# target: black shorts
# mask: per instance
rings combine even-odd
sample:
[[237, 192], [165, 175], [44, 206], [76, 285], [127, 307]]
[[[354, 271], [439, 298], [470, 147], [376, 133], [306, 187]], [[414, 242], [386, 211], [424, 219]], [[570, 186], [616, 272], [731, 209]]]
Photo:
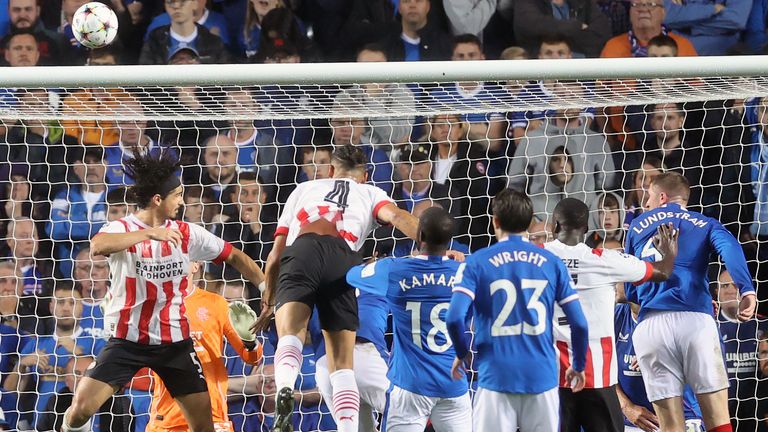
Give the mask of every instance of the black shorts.
[[191, 339], [169, 344], [159, 345], [146, 345], [112, 337], [98, 356], [90, 369], [86, 372], [86, 376], [119, 388], [125, 386], [141, 368], [148, 367], [162, 379], [172, 397], [176, 398], [184, 395], [209, 391], [202, 371], [202, 367], [196, 353]]
[[616, 391], [615, 385], [607, 388], [593, 389], [585, 389], [575, 394], [568, 388], [559, 388], [561, 414], [560, 423], [562, 432], [619, 432], [624, 432], [624, 418]]
[[275, 300], [277, 309], [288, 302], [302, 302], [311, 308], [317, 307], [321, 328], [328, 331], [349, 330], [357, 330], [359, 323], [357, 311], [357, 301], [354, 288], [346, 282], [347, 271], [362, 261], [360, 255], [352, 250], [342, 238], [331, 236], [323, 236], [311, 233], [298, 237], [291, 246], [285, 249], [280, 258], [280, 270]]

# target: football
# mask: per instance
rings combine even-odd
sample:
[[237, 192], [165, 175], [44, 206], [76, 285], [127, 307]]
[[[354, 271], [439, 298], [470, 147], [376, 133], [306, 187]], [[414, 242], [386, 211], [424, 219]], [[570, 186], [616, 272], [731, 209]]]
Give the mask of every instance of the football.
[[89, 2], [78, 8], [73, 17], [72, 24], [73, 33], [78, 42], [85, 47], [93, 49], [100, 48], [108, 45], [116, 38], [118, 27], [118, 20], [116, 14], [109, 7], [104, 4], [96, 2]]

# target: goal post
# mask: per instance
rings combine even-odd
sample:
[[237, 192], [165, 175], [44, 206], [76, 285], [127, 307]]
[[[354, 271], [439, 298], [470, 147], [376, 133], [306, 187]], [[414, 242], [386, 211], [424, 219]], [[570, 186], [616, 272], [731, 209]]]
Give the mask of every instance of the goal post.
[[[57, 285], [73, 284], [83, 298], [80, 323], [84, 335], [98, 340], [107, 334], [99, 327], [98, 304], [107, 287], [103, 259], [82, 255], [95, 229], [131, 208], [121, 161], [136, 151], [173, 151], [181, 157], [185, 198], [184, 218], [235, 244], [262, 265], [272, 243], [277, 214], [291, 190], [301, 181], [326, 175], [332, 146], [347, 143], [361, 146], [367, 156], [370, 181], [386, 190], [401, 207], [418, 214], [434, 204], [447, 208], [459, 222], [454, 247], [471, 252], [493, 240], [488, 216], [492, 196], [501, 188], [514, 187], [530, 194], [538, 221], [529, 229], [533, 240], [542, 241], [552, 234], [546, 224], [555, 204], [566, 195], [584, 200], [590, 207], [589, 245], [620, 248], [627, 222], [640, 213], [650, 178], [666, 170], [680, 171], [691, 182], [695, 208], [721, 220], [741, 240], [758, 288], [761, 311], [765, 309], [768, 249], [762, 242], [768, 237], [768, 152], [764, 96], [768, 96], [768, 56], [437, 62], [0, 68], [0, 203], [0, 235], [21, 284], [16, 308], [0, 294], [4, 327], [2, 332], [23, 341], [0, 356], [23, 357], [32, 352], [24, 344], [43, 334]], [[757, 359], [762, 321], [753, 327], [740, 327], [732, 339], [723, 338], [733, 391], [730, 400], [734, 418], [747, 428], [762, 422], [768, 386]], [[32, 428], [67, 383], [67, 361], [46, 369], [26, 366], [0, 400], [7, 422]], [[233, 377], [230, 415], [237, 427], [255, 427], [269, 423], [271, 358], [253, 370], [235, 359], [230, 349], [227, 366]], [[329, 410], [317, 401], [310, 351], [299, 384], [305, 399], [297, 416], [303, 430], [333, 430]], [[365, 251], [403, 257], [412, 252], [414, 244], [389, 227], [377, 229]], [[229, 269], [209, 266], [209, 283], [225, 285], [227, 298], [256, 301], [260, 294]], [[115, 414], [144, 424], [146, 384], [130, 389], [131, 412]], [[243, 376], [258, 376], [258, 394], [246, 392]], [[713, 260], [710, 278], [715, 289], [722, 266]]]

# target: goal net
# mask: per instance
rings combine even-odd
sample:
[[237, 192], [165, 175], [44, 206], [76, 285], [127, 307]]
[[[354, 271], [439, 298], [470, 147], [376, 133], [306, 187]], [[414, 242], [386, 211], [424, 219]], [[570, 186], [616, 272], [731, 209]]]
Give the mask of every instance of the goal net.
[[[99, 305], [108, 291], [108, 268], [103, 257], [89, 257], [88, 241], [106, 221], [116, 220], [134, 209], [121, 161], [139, 152], [173, 152], [180, 158], [184, 192], [183, 217], [234, 244], [263, 266], [270, 249], [280, 208], [297, 183], [329, 175], [330, 154], [336, 145], [359, 145], [368, 160], [369, 182], [386, 190], [398, 205], [417, 215], [432, 206], [444, 206], [456, 219], [458, 228], [451, 248], [469, 253], [494, 242], [489, 212], [492, 197], [506, 186], [528, 193], [536, 215], [529, 234], [538, 243], [552, 238], [551, 212], [563, 197], [581, 198], [590, 208], [589, 246], [621, 249], [627, 224], [642, 211], [651, 178], [670, 169], [684, 174], [692, 186], [689, 208], [720, 220], [741, 242], [762, 301], [768, 250], [761, 242], [768, 236], [768, 137], [766, 106], [768, 62], [761, 58], [450, 62], [394, 64], [259, 65], [3, 69], [0, 73], [0, 149], [0, 231], [5, 262], [0, 263], [0, 369], [3, 379], [0, 407], [10, 429], [55, 429], [77, 379], [107, 338]], [[759, 346], [764, 319], [738, 325], [731, 321], [735, 291], [716, 256], [708, 274], [719, 309], [725, 359], [731, 383], [729, 402], [737, 430], [754, 430], [763, 423], [768, 388], [757, 358], [768, 355], [768, 346]], [[265, 363], [255, 367], [245, 364], [229, 345], [223, 352], [229, 375], [229, 416], [237, 430], [259, 430], [272, 421], [274, 387], [272, 359], [274, 335], [264, 335]], [[103, 407], [94, 427], [103, 430], [142, 430], [147, 426], [152, 384], [149, 376], [139, 376]], [[313, 342], [307, 344], [297, 395], [296, 431], [335, 430], [334, 423], [317, 387]], [[231, 300], [245, 299], [258, 311], [259, 291], [230, 268], [208, 264], [201, 284]], [[363, 250], [365, 255], [407, 256], [413, 252], [414, 243], [389, 226], [375, 230]], [[444, 328], [435, 330], [432, 345], [448, 341]], [[75, 328], [75, 348], [60, 340]], [[620, 374], [629, 359], [618, 358]], [[592, 369], [592, 379], [604, 373]]]

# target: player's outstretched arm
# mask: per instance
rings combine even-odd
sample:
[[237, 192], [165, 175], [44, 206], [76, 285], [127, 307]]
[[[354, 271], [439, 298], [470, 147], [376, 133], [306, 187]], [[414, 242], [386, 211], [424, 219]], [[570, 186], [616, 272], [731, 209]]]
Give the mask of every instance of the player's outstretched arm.
[[653, 240], [654, 246], [662, 255], [662, 260], [651, 263], [653, 268], [653, 272], [649, 280], [653, 282], [659, 282], [667, 280], [671, 276], [674, 266], [674, 262], [678, 252], [678, 239], [680, 230], [675, 229], [673, 224], [661, 224], [658, 228], [657, 234]]
[[408, 237], [415, 241], [418, 241], [418, 226], [419, 222], [417, 218], [407, 211], [397, 207], [394, 203], [390, 203], [383, 206], [378, 212], [377, 217], [379, 221], [384, 224], [390, 224], [402, 232]]
[[231, 265], [255, 286], [258, 287], [265, 279], [264, 274], [259, 266], [255, 263], [253, 259], [237, 248], [232, 248], [232, 251], [225, 261], [227, 264]]
[[738, 319], [742, 321], [750, 320], [754, 315], [756, 308], [756, 295], [752, 278], [749, 272], [745, 256], [741, 245], [735, 237], [718, 222], [714, 221], [715, 225], [710, 232], [710, 243], [724, 261], [725, 266], [739, 290], [741, 297], [739, 309]]
[[271, 320], [274, 312], [274, 295], [276, 288], [279, 271], [279, 260], [282, 253], [286, 247], [286, 235], [280, 235], [275, 238], [275, 242], [266, 262], [265, 269], [265, 288], [261, 300], [261, 312], [258, 319], [254, 325], [253, 330], [255, 332], [266, 331], [269, 326]]
[[163, 226], [150, 229], [141, 230], [125, 233], [99, 233], [91, 239], [90, 247], [92, 255], [102, 255], [106, 256], [116, 252], [120, 252], [146, 240], [168, 241], [180, 248], [182, 240], [182, 235], [180, 231], [176, 229], [168, 228]]

